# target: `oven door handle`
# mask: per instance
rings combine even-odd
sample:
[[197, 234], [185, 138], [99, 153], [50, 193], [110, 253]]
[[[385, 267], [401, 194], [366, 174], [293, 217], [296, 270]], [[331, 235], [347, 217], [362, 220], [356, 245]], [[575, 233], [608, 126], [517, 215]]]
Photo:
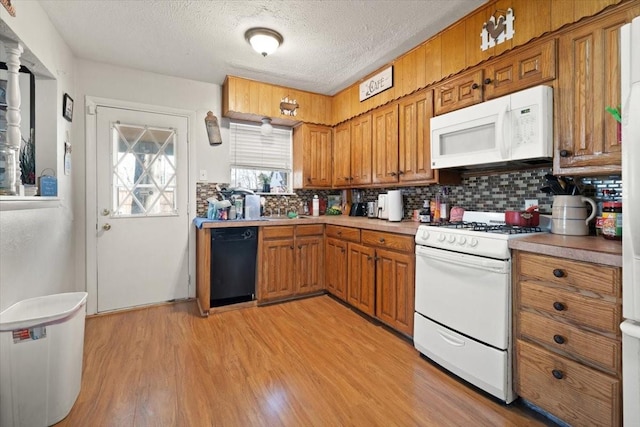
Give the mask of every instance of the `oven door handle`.
[[431, 260], [435, 260], [449, 264], [453, 264], [470, 268], [475, 268], [493, 272], [506, 274], [510, 272], [508, 261], [486, 258], [477, 256], [452, 252], [421, 246], [416, 246], [416, 256], [423, 258], [427, 261]]
[[458, 347], [462, 347], [465, 345], [465, 341], [462, 340], [454, 336], [443, 330], [439, 329], [437, 331], [441, 338], [446, 342], [451, 345]]

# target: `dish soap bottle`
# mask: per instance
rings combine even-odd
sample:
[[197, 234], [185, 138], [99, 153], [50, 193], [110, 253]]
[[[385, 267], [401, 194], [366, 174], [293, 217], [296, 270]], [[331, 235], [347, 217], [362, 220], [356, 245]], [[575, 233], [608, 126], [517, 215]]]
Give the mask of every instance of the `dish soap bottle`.
[[312, 207], [312, 216], [319, 216], [319, 200], [317, 195], [315, 195], [313, 196]]

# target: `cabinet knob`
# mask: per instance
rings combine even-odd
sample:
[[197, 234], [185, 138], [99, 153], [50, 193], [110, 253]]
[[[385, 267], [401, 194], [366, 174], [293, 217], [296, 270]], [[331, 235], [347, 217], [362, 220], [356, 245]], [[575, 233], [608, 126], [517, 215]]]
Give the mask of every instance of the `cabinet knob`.
[[344, 180], [349, 181], [350, 179], [350, 177], [344, 177]]
[[403, 175], [404, 173], [404, 171], [398, 171], [398, 175]]
[[388, 174], [395, 177], [397, 175], [396, 172], [391, 172]]
[[379, 241], [380, 243], [384, 243], [385, 241], [385, 239], [384, 238], [380, 238]]
[[569, 157], [570, 153], [568, 150], [560, 150], [559, 155], [560, 153], [560, 157], [567, 158], [565, 157]]
[[354, 179], [351, 175], [348, 179], [350, 180], [350, 181]]
[[563, 378], [564, 376], [563, 372], [559, 370], [555, 369], [553, 371], [552, 369], [552, 374], [555, 378], [559, 380]]
[[293, 244], [292, 246], [291, 244], [290, 249], [293, 250], [294, 248]]
[[484, 80], [484, 84], [488, 85], [488, 84], [492, 83], [492, 80], [489, 78], [485, 78]]
[[342, 235], [342, 231], [338, 231], [337, 234], [337, 235], [341, 236]]
[[558, 344], [564, 344], [565, 342], [565, 338], [562, 336], [557, 334], [553, 336], [553, 340]]
[[301, 251], [302, 247], [301, 244], [300, 246], [299, 244], [298, 249], [300, 249]]
[[311, 177], [308, 177], [306, 178], [307, 182], [311, 182]]
[[479, 85], [477, 83], [473, 83], [471, 86], [471, 90], [472, 89], [474, 90], [479, 88]]
[[565, 304], [556, 301], [556, 302], [553, 303], [553, 308], [558, 311], [564, 311], [566, 308]]
[[553, 271], [553, 275], [558, 278], [564, 277], [565, 275], [564, 271], [560, 269], [554, 269]]

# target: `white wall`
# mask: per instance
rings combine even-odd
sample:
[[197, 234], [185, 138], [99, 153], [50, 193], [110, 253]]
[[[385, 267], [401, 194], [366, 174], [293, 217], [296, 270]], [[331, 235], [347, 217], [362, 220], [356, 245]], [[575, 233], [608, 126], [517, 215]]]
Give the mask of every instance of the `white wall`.
[[[209, 181], [228, 181], [229, 146], [228, 141], [228, 123], [225, 119], [221, 130], [223, 144], [219, 146], [209, 146], [204, 121], [207, 111], [212, 111], [219, 119], [221, 115], [221, 86], [114, 66], [107, 64], [84, 60], [77, 60], [76, 65], [77, 86], [76, 97], [78, 127], [74, 128], [73, 141], [74, 175], [74, 192], [77, 196], [76, 217], [76, 276], [83, 279], [91, 269], [87, 269], [85, 254], [93, 248], [87, 248], [87, 234], [93, 227], [85, 221], [94, 217], [96, 207], [91, 204], [91, 197], [87, 209], [95, 210], [86, 215], [84, 210], [87, 179], [95, 179], [85, 174], [95, 171], [91, 166], [92, 161], [83, 162], [87, 152], [95, 153], [95, 147], [87, 147], [95, 141], [86, 140], [84, 129], [85, 125], [84, 109], [86, 97], [103, 98], [140, 104], [184, 110], [195, 113], [195, 122], [190, 124], [190, 182], [194, 183], [190, 191], [191, 216], [195, 216], [195, 181], [200, 170], [206, 170]], [[91, 296], [93, 285], [88, 287], [90, 294], [87, 307], [89, 313], [95, 312], [96, 300]], [[195, 298], [195, 283], [191, 283], [190, 296]], [[195, 278], [195, 259], [192, 259], [192, 271]], [[195, 242], [195, 234], [192, 229], [193, 246]]]
[[[76, 60], [37, 2], [21, 2], [17, 17], [11, 17], [0, 7], [0, 17], [18, 37], [20, 42], [36, 56], [56, 80], [43, 80], [37, 91], [37, 174], [45, 167], [53, 167], [57, 170], [59, 194], [62, 200], [60, 207], [30, 210], [1, 210], [0, 215], [0, 311], [20, 300], [31, 297], [75, 290], [86, 290], [86, 200], [85, 133], [84, 122], [85, 96], [99, 97], [150, 105], [164, 106], [196, 112], [196, 122], [192, 124], [190, 140], [192, 153], [191, 176], [197, 177], [200, 170], [206, 170], [209, 182], [228, 182], [229, 145], [228, 140], [228, 121], [220, 120], [223, 144], [219, 146], [209, 146], [203, 119], [209, 110], [221, 119], [221, 89], [219, 85], [199, 82], [82, 60]], [[63, 150], [66, 131], [70, 132], [72, 148], [72, 171], [70, 177], [63, 174]], [[71, 124], [62, 118], [62, 95], [68, 92], [75, 100], [73, 121]], [[195, 188], [191, 188], [190, 193], [195, 212]]]
[[16, 18], [9, 16], [5, 9], [0, 7], [0, 18], [18, 38], [26, 50], [32, 52], [56, 79], [46, 81], [42, 99], [37, 95], [37, 110], [37, 154], [36, 173], [39, 174], [44, 167], [54, 167], [58, 172], [58, 187], [61, 205], [53, 208], [21, 210], [5, 210], [11, 202], [5, 202], [0, 213], [0, 311], [16, 302], [26, 298], [50, 294], [84, 289], [84, 284], [75, 280], [74, 273], [75, 267], [74, 234], [74, 218], [71, 208], [74, 196], [71, 190], [71, 176], [61, 175], [63, 138], [65, 131], [73, 126], [61, 117], [62, 94], [66, 92], [73, 93], [73, 58], [69, 49], [54, 28], [38, 2], [20, 2]]

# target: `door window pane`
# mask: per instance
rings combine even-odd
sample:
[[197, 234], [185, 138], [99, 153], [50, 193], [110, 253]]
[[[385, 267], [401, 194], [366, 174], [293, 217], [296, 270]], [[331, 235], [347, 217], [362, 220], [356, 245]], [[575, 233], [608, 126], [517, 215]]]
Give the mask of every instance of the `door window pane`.
[[112, 211], [114, 216], [134, 216], [177, 215], [176, 194], [177, 181], [176, 170], [176, 135], [174, 129], [166, 128], [155, 128], [144, 126], [114, 123], [112, 127], [112, 190], [113, 200]]

